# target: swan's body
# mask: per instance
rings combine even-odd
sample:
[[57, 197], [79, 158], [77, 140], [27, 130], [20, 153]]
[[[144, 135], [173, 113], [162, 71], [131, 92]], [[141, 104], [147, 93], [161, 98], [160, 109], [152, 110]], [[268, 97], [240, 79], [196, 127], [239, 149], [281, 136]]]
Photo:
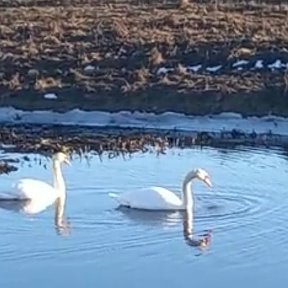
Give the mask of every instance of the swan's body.
[[183, 181], [182, 198], [180, 198], [174, 193], [166, 188], [154, 186], [146, 189], [142, 189], [137, 191], [125, 192], [119, 195], [112, 193], [109, 195], [116, 200], [121, 206], [125, 206], [131, 208], [137, 209], [154, 210], [187, 210], [193, 207], [193, 201], [191, 185], [192, 180], [196, 178], [201, 180], [209, 186], [211, 186], [210, 178], [207, 172], [202, 169], [197, 169], [188, 173]]
[[57, 190], [51, 185], [43, 181], [27, 178], [28, 179], [20, 179], [20, 180], [14, 184], [14, 188], [19, 199], [26, 199], [39, 200], [44, 199], [44, 198], [48, 200], [51, 199], [51, 201], [55, 200], [59, 194]]
[[55, 202], [58, 197], [62, 198], [65, 202], [66, 193], [66, 189], [64, 180], [61, 169], [61, 164], [64, 163], [70, 164], [67, 157], [64, 153], [58, 152], [53, 157], [53, 186], [43, 181], [32, 179], [27, 178], [21, 179], [13, 185], [14, 193], [10, 193], [8, 197], [1, 197], [0, 201], [1, 200], [10, 201], [26, 200], [26, 204], [24, 206], [29, 214], [33, 214], [38, 213], [44, 210], [49, 206]]
[[111, 197], [116, 199], [120, 205], [129, 207], [130, 208], [142, 209], [155, 210], [177, 210], [182, 208], [182, 200], [175, 194], [171, 191], [167, 189], [162, 187], [153, 186], [135, 191], [131, 191], [123, 193], [120, 195], [110, 194]]

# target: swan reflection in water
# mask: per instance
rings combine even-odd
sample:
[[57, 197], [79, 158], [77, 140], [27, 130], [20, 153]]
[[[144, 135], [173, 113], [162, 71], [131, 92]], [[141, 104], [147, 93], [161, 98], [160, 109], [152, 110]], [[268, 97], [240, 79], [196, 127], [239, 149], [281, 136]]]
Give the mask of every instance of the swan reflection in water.
[[193, 210], [179, 211], [158, 211], [154, 214], [152, 211], [148, 211], [139, 209], [131, 209], [124, 206], [119, 206], [115, 209], [122, 213], [131, 220], [143, 225], [156, 226], [161, 225], [159, 226], [167, 227], [176, 226], [180, 222], [182, 222], [183, 228], [183, 236], [186, 244], [193, 247], [196, 247], [203, 251], [209, 247], [211, 243], [212, 237], [212, 230], [207, 230], [204, 234], [198, 235], [193, 234]]
[[59, 198], [55, 201], [55, 208], [54, 221], [55, 227], [57, 234], [64, 236], [70, 235], [71, 231], [71, 228], [70, 223], [65, 215], [65, 199]]
[[200, 238], [196, 238], [193, 234], [193, 212], [188, 210], [187, 210], [183, 212], [183, 235], [186, 242], [189, 246], [198, 247], [202, 249], [203, 249], [207, 248], [210, 244], [211, 242], [212, 230], [208, 230], [206, 233], [202, 234]]
[[[26, 216], [33, 216], [39, 214], [47, 209], [47, 205], [41, 201], [39, 199], [27, 199], [23, 200], [15, 199], [0, 199], [0, 209], [8, 210], [14, 212], [22, 214]], [[58, 197], [54, 203], [54, 222], [56, 233], [63, 236], [69, 235], [71, 231], [70, 225], [65, 215], [65, 198]]]

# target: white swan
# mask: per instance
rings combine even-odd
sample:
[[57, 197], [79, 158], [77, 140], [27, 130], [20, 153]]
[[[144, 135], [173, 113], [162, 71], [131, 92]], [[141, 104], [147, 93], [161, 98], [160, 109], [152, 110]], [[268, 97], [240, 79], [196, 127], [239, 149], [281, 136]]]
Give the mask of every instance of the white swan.
[[[1, 197], [0, 201], [6, 201], [31, 200], [30, 205], [26, 204], [31, 215], [32, 214], [39, 213], [55, 202], [55, 200], [60, 197], [65, 203], [66, 189], [64, 180], [61, 169], [61, 164], [64, 163], [70, 165], [67, 155], [61, 152], [57, 152], [52, 158], [53, 164], [52, 166], [53, 170], [53, 186], [49, 185], [49, 184], [39, 180], [26, 178], [20, 180], [13, 185], [14, 190], [13, 196], [11, 192], [6, 198]], [[36, 204], [34, 207], [34, 202]]]
[[165, 188], [159, 187], [154, 186], [147, 189], [142, 189], [137, 191], [125, 192], [119, 195], [114, 193], [109, 193], [110, 197], [114, 198], [121, 206], [125, 206], [131, 208], [137, 209], [154, 210], [188, 210], [193, 208], [193, 198], [192, 194], [191, 183], [193, 179], [198, 179], [202, 181], [210, 187], [212, 186], [209, 174], [204, 170], [199, 168], [189, 172], [184, 179], [182, 187], [182, 199], [172, 192]]

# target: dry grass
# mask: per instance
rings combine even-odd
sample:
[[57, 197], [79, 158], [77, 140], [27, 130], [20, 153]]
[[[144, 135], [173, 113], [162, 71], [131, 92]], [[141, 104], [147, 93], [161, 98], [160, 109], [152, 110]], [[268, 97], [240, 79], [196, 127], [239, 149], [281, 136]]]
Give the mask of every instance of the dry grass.
[[[229, 95], [245, 92], [267, 92], [266, 78], [261, 74], [232, 73], [226, 70], [221, 74], [212, 76], [204, 73], [195, 74], [187, 72], [185, 66], [201, 63], [212, 65], [240, 59], [251, 59], [263, 55], [274, 58], [281, 54], [287, 56], [288, 38], [288, 5], [282, 4], [281, 9], [276, 5], [259, 5], [254, 3], [231, 5], [218, 2], [216, 6], [210, 2], [203, 4], [184, 1], [181, 9], [176, 4], [142, 6], [131, 6], [126, 3], [114, 5], [100, 5], [95, 2], [88, 4], [83, 0], [81, 5], [75, 0], [73, 5], [58, 5], [46, 2], [38, 6], [11, 8], [16, 2], [12, 2], [0, 10], [0, 93], [20, 92], [27, 89], [36, 93], [54, 88], [62, 89], [67, 87], [78, 95], [78, 103], [83, 103], [81, 95], [111, 96], [124, 94], [151, 93], [158, 90], [165, 94], [164, 89], [170, 92], [173, 88], [176, 99], [180, 93], [189, 94], [213, 91]], [[287, 94], [287, 75], [274, 74], [270, 77], [275, 81], [276, 92], [282, 95]], [[158, 76], [156, 70], [163, 65], [176, 68], [174, 72], [164, 76]], [[96, 68], [88, 76], [83, 69], [89, 64]], [[113, 101], [107, 100], [112, 106]]]
[[164, 63], [166, 61], [163, 58], [163, 57], [160, 51], [155, 47], [151, 50], [149, 60], [149, 64], [152, 66], [157, 66]]
[[62, 88], [62, 86], [61, 79], [56, 79], [52, 77], [49, 77], [45, 78], [37, 79], [35, 84], [34, 86], [36, 90], [45, 91], [49, 89], [50, 88]]

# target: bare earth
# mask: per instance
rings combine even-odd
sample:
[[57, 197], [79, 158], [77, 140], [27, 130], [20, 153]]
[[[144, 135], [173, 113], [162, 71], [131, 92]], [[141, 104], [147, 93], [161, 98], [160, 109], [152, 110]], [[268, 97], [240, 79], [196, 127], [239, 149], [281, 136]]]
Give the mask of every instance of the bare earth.
[[[193, 4], [180, 8], [175, 4], [132, 5], [128, 3], [103, 5], [97, 3], [57, 2], [53, 1], [26, 3], [26, 7], [14, 1], [0, 2], [0, 106], [10, 105], [24, 109], [49, 109], [64, 111], [74, 108], [111, 111], [128, 110], [153, 111], [159, 113], [167, 110], [195, 114], [219, 113], [225, 111], [239, 112], [245, 115], [263, 115], [271, 113], [288, 117], [288, 64], [274, 70], [268, 66], [278, 60], [285, 64], [288, 63], [288, 5], [252, 4], [225, 5]], [[42, 97], [48, 92], [57, 94], [58, 100], [49, 100]], [[232, 65], [241, 60], [249, 61], [240, 69]], [[221, 65], [217, 71], [207, 71], [207, 67], [215, 67]], [[201, 65], [197, 72], [186, 67]], [[257, 68], [257, 60], [263, 60], [263, 68]], [[174, 68], [168, 72], [160, 67]]]

